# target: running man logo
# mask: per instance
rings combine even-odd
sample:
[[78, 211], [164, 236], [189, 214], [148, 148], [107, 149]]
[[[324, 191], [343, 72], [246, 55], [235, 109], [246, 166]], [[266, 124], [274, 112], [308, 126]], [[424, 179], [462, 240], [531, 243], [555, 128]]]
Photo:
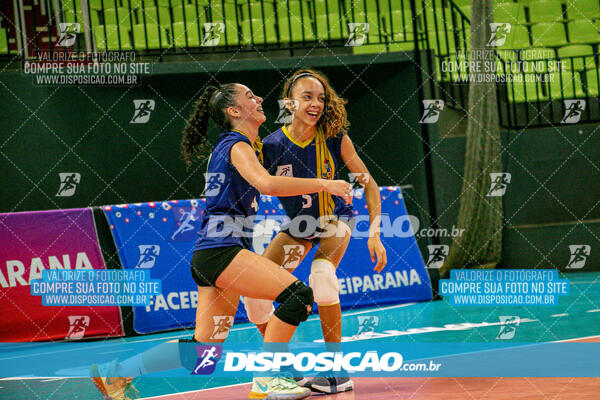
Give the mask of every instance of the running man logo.
[[504, 45], [508, 36], [511, 31], [511, 27], [512, 27], [510, 23], [490, 23], [491, 32], [490, 39], [487, 44], [488, 47], [500, 47]]
[[86, 328], [89, 327], [90, 320], [90, 316], [68, 316], [69, 324], [69, 330], [65, 338], [71, 340], [75, 340], [83, 338], [85, 333]]
[[278, 100], [279, 109], [279, 113], [275, 123], [288, 124], [292, 123], [294, 116], [295, 112], [299, 106], [299, 101], [290, 99], [285, 99], [281, 100]]
[[431, 100], [423, 100], [424, 111], [422, 117], [420, 121], [421, 124], [432, 124], [437, 122], [439, 118], [441, 112], [444, 108], [444, 101], [437, 99], [433, 99]]
[[59, 23], [59, 30], [60, 34], [59, 38], [56, 43], [56, 46], [63, 47], [72, 47], [74, 44], [78, 33], [80, 33], [80, 23]]
[[225, 178], [225, 173], [205, 173], [205, 188], [203, 194], [205, 196], [215, 196], [219, 194], [221, 186], [224, 182]]
[[218, 46], [221, 38], [224, 33], [225, 29], [225, 23], [204, 23], [204, 35], [203, 40], [201, 46], [206, 47], [213, 47]]
[[70, 197], [74, 195], [77, 186], [81, 180], [81, 175], [78, 173], [72, 173], [69, 172], [65, 173], [59, 173], [59, 178], [60, 182], [59, 189], [55, 197]]
[[280, 176], [293, 177], [293, 171], [292, 164], [284, 164], [286, 165], [281, 165], [277, 167], [276, 174], [276, 176]]
[[498, 333], [495, 339], [508, 340], [513, 339], [516, 333], [516, 329], [520, 323], [520, 317], [516, 316], [499, 316], [500, 324], [500, 328]]
[[367, 338], [372, 337], [376, 330], [379, 324], [379, 316], [357, 316], [358, 322], [358, 330], [356, 334], [355, 334], [353, 338]]
[[234, 321], [234, 316], [213, 316], [214, 328], [212, 335], [210, 337], [211, 340], [224, 340], [226, 339]]
[[195, 368], [191, 374], [194, 375], [205, 375], [212, 374], [216, 368], [216, 364], [222, 355], [222, 346], [214, 346], [198, 345], [196, 347], [197, 357], [198, 355], [197, 363]]
[[293, 269], [297, 268], [301, 261], [304, 255], [304, 247], [301, 245], [283, 245], [284, 253], [284, 259], [282, 263], [282, 267], [288, 269]]
[[345, 44], [345, 46], [351, 47], [362, 46], [367, 38], [368, 33], [370, 28], [368, 23], [360, 22], [362, 23], [348, 23], [349, 38]]
[[511, 181], [511, 174], [502, 172], [500, 173], [490, 173], [490, 178], [491, 182], [490, 189], [486, 195], [488, 197], [500, 197], [504, 195], [506, 191], [508, 185]]
[[591, 245], [569, 245], [570, 254], [571, 254], [569, 261], [565, 269], [579, 269], [583, 268], [587, 260], [587, 258], [591, 252]]
[[370, 179], [370, 174], [368, 173], [353, 173], [349, 172], [348, 175], [350, 183], [352, 183], [354, 189], [365, 187], [368, 183]]
[[155, 108], [155, 101], [151, 99], [137, 99], [133, 100], [134, 106], [134, 114], [130, 122], [130, 123], [135, 124], [144, 124], [148, 122], [150, 118], [152, 112]]
[[188, 210], [184, 208], [179, 208], [179, 215], [180, 213], [179, 219], [176, 225], [177, 227], [173, 233], [170, 238], [172, 240], [176, 240], [176, 237], [195, 229], [195, 227], [191, 222], [197, 220], [196, 216], [197, 210], [194, 206]]
[[426, 265], [426, 269], [437, 269], [441, 268], [445, 260], [449, 253], [449, 245], [428, 245], [429, 256]]
[[562, 124], [574, 124], [579, 122], [582, 113], [585, 109], [586, 105], [586, 101], [582, 99], [574, 99], [576, 100], [570, 99], [572, 100], [564, 100], [565, 109], [565, 113], [563, 118], [561, 121]]
[[156, 259], [160, 253], [160, 245], [138, 245], [139, 253], [139, 257], [138, 262], [134, 268], [147, 269], [154, 267]]

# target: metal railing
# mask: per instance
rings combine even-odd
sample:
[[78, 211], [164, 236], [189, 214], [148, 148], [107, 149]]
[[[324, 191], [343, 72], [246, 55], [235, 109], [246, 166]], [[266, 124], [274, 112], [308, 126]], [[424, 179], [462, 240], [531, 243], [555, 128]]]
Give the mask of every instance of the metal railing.
[[[505, 127], [522, 128], [534, 126], [543, 126], [579, 122], [590, 122], [600, 120], [600, 112], [598, 100], [600, 79], [597, 63], [597, 55], [543, 58], [536, 60], [529, 60], [523, 57], [524, 51], [520, 51], [517, 60], [505, 60], [500, 63], [503, 81], [498, 83], [500, 121]], [[570, 113], [577, 113], [577, 118], [570, 120]]]
[[[0, 0], [3, 11], [0, 26], [7, 33], [4, 39], [0, 29], [0, 57], [13, 57], [19, 53], [23, 59], [40, 59], [44, 54], [119, 51], [133, 51], [141, 55], [151, 55], [160, 60], [163, 56], [196, 53], [204, 54], [278, 51], [280, 55], [293, 55], [298, 48], [307, 51], [320, 47], [337, 48], [351, 54], [397, 51], [415, 51], [415, 61], [420, 69], [424, 98], [441, 99], [449, 106], [467, 111], [469, 80], [471, 69], [469, 49], [470, 35], [470, 20], [452, 0], [127, 0], [42, 0], [37, 5], [24, 2], [34, 0]], [[557, 50], [552, 47], [551, 54], [533, 55], [524, 50], [498, 50], [495, 54], [500, 124], [505, 127], [516, 127], [548, 125], [562, 122], [569, 106], [565, 100], [582, 99], [586, 104], [582, 118], [591, 121], [599, 120], [598, 99], [598, 57], [596, 45], [594, 54], [559, 58]], [[536, 64], [538, 68], [527, 72], [513, 67]], [[7, 50], [2, 55], [3, 41]]]
[[[600, 120], [599, 90], [598, 45], [594, 45], [594, 51], [588, 55], [559, 57], [558, 48], [551, 47], [539, 48], [532, 46], [527, 48], [506, 50], [494, 48], [495, 71], [491, 74], [497, 83], [498, 112], [501, 126], [508, 128], [521, 128], [569, 123], [567, 116], [571, 113], [578, 113], [577, 122], [591, 122]], [[424, 97], [442, 99], [449, 105], [467, 112], [469, 81], [472, 75], [469, 50], [470, 32], [470, 20], [452, 0], [416, 0], [424, 10], [428, 6], [430, 11], [424, 14], [425, 38], [419, 48], [430, 49], [423, 62], [425, 72]], [[433, 82], [429, 86], [427, 80]]]
[[[35, 12], [27, 22], [33, 24], [37, 30], [32, 46], [25, 46], [22, 53], [26, 59], [38, 58], [40, 52], [121, 51], [134, 50], [140, 54], [224, 53], [236, 51], [309, 49], [319, 45], [330, 47], [360, 47], [347, 43], [354, 37], [363, 45], [380, 45], [382, 51], [414, 50], [413, 18], [410, 14], [412, 0], [261, 0], [257, 1], [241, 0], [44, 0], [48, 8], [47, 21], [35, 21]], [[57, 43], [66, 30], [78, 36], [76, 40], [67, 50]], [[40, 40], [49, 45], [39, 46]]]
[[[419, 28], [422, 36], [417, 45], [421, 49], [429, 49], [424, 61], [426, 80], [435, 81], [433, 85], [424, 85], [426, 93], [424, 97], [433, 98], [441, 98], [448, 105], [460, 108], [466, 107], [468, 103], [468, 88], [461, 79], [462, 75], [468, 76], [470, 72], [470, 67], [468, 63], [468, 54], [470, 31], [470, 21], [457, 5], [449, 0], [441, 1], [417, 0], [417, 22], [423, 26]], [[453, 73], [443, 66], [456, 65], [461, 67], [458, 73]]]
[[11, 0], [0, 0], [0, 58], [7, 58], [16, 54], [18, 54], [18, 41], [22, 40], [22, 36], [19, 27], [22, 26], [23, 8]]

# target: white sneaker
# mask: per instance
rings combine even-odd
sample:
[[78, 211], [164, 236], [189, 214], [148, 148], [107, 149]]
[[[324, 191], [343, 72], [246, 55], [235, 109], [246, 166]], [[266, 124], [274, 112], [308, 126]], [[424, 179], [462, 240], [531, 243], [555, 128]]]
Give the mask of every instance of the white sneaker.
[[300, 386], [292, 379], [279, 377], [257, 377], [253, 379], [252, 388], [248, 396], [249, 399], [283, 400], [292, 400], [303, 399], [311, 395], [311, 390]]

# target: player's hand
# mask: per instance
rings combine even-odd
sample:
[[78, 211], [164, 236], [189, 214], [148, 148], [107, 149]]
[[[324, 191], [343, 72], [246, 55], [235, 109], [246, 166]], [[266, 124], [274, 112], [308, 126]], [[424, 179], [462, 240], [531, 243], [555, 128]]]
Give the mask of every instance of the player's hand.
[[325, 190], [331, 194], [337, 196], [343, 197], [347, 204], [351, 204], [353, 196], [353, 186], [349, 183], [343, 180], [326, 180]]
[[381, 241], [379, 236], [369, 237], [367, 244], [370, 255], [372, 262], [377, 262], [374, 269], [379, 274], [387, 264], [387, 257], [386, 250]]

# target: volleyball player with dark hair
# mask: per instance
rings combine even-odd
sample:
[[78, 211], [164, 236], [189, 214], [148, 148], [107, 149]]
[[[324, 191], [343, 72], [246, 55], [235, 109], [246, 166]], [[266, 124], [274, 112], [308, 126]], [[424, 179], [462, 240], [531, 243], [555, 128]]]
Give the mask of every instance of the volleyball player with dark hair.
[[[264, 336], [264, 342], [289, 342], [298, 324], [308, 318], [313, 302], [312, 290], [274, 262], [250, 251], [250, 242], [244, 233], [244, 228], [234, 222], [256, 214], [260, 193], [278, 196], [296, 196], [322, 192], [342, 197], [351, 202], [352, 186], [343, 180], [306, 179], [272, 176], [264, 169], [260, 161], [260, 140], [258, 134], [259, 126], [267, 120], [262, 109], [262, 99], [242, 84], [230, 83], [216, 87], [210, 86], [205, 90], [185, 128], [181, 146], [183, 158], [188, 166], [208, 148], [207, 134], [209, 118], [213, 119], [223, 130], [209, 158], [207, 169], [207, 187], [211, 176], [219, 178], [211, 184], [218, 188], [205, 189], [206, 205], [191, 264], [192, 276], [198, 286], [198, 302], [193, 342], [220, 342], [225, 341], [211, 339], [215, 324], [213, 317], [234, 316], [241, 295], [281, 303], [267, 325]], [[166, 363], [164, 351], [154, 349], [111, 367], [119, 373], [108, 376], [131, 376], [180, 366], [188, 367], [185, 360], [189, 355], [169, 353], [180, 358]], [[258, 378], [254, 379], [249, 398], [284, 399], [301, 399], [310, 395], [310, 390], [299, 386], [291, 379], [272, 377]], [[122, 381], [114, 388], [108, 378], [95, 378], [95, 383], [103, 393], [114, 393], [111, 398], [122, 400], [130, 380]], [[107, 376], [98, 371], [92, 376]]]
[[[265, 160], [264, 165], [273, 174], [305, 178], [314, 177], [331, 180], [336, 179], [342, 161], [359, 184], [363, 186], [370, 218], [369, 238], [367, 244], [375, 270], [379, 273], [387, 263], [386, 251], [380, 239], [380, 223], [381, 201], [379, 189], [357, 152], [347, 133], [349, 124], [345, 107], [346, 101], [339, 97], [324, 75], [314, 70], [304, 69], [295, 72], [285, 83], [283, 89], [284, 101], [294, 114], [291, 124], [284, 126], [265, 138], [263, 150]], [[313, 246], [319, 246], [311, 266], [309, 281], [318, 307], [324, 339], [331, 351], [339, 351], [341, 340], [341, 310], [336, 270], [347, 248], [352, 232], [352, 207], [334, 194], [320, 192], [311, 194], [279, 198], [291, 222], [288, 226], [283, 226], [262, 255], [292, 271]], [[353, 389], [353, 382], [347, 377], [317, 377], [308, 383], [306, 379], [298, 381], [317, 392], [334, 393]], [[270, 301], [246, 298], [245, 305], [249, 318], [263, 334], [274, 308]], [[286, 249], [295, 249], [293, 263], [285, 263], [292, 260]], [[306, 221], [314, 221], [312, 230]]]

